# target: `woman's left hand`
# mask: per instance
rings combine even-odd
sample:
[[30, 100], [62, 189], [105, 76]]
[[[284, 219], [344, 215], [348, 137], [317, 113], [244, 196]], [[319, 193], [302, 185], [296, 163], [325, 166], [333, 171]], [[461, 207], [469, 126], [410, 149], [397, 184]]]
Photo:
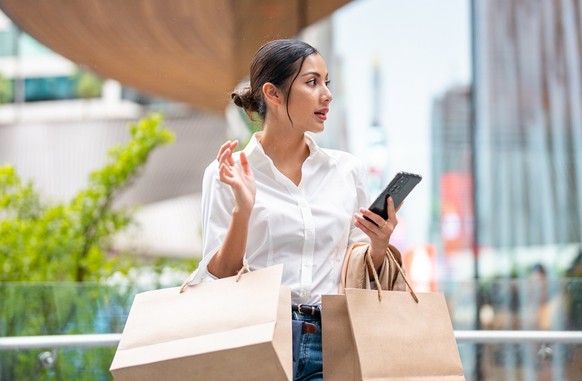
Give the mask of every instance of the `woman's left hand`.
[[[390, 238], [394, 230], [398, 223], [396, 213], [400, 207], [396, 210], [392, 199], [389, 195], [387, 199], [388, 211], [388, 219], [384, 220], [381, 216], [367, 209], [361, 208], [359, 213], [355, 214], [355, 226], [361, 229], [370, 239], [370, 250], [376, 268], [378, 269], [382, 264]], [[371, 220], [372, 221], [367, 220], [364, 216]]]

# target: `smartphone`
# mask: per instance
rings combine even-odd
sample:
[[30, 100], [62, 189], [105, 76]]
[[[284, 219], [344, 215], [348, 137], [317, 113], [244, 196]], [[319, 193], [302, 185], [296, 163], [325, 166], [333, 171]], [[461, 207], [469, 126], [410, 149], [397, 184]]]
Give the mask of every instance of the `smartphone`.
[[388, 218], [388, 205], [386, 200], [389, 194], [392, 198], [394, 203], [394, 207], [398, 208], [399, 206], [413, 189], [422, 179], [421, 175], [401, 171], [396, 174], [392, 180], [371, 205], [368, 209], [386, 219]]

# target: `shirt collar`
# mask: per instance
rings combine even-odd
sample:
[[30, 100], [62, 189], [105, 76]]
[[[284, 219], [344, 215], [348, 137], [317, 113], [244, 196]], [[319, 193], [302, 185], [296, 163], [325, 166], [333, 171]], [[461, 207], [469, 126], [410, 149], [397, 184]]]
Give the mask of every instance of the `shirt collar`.
[[[255, 132], [252, 136], [244, 151], [248, 158], [255, 157], [261, 157], [265, 159], [268, 159], [259, 140], [263, 132]], [[335, 161], [335, 159], [325, 151], [325, 150], [318, 146], [314, 139], [309, 134], [305, 134], [305, 140], [308, 146], [310, 151], [309, 158], [317, 158], [326, 159], [331, 161]]]
[[251, 157], [252, 156], [254, 151], [258, 151], [264, 155], [264, 152], [259, 142], [260, 135], [262, 134], [261, 132], [257, 132], [252, 135], [250, 140], [247, 144], [243, 151], [244, 151], [247, 157]]
[[305, 134], [306, 140], [306, 142], [310, 150], [310, 157], [313, 158], [318, 158], [322, 160], [328, 160], [335, 163], [336, 159], [325, 150], [317, 145], [317, 144], [313, 138], [313, 137], [308, 134]]

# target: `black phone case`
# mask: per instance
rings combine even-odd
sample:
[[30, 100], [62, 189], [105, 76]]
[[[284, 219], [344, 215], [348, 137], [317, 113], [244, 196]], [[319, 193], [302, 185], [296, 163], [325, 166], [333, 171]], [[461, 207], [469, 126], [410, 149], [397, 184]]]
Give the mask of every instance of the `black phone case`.
[[371, 205], [369, 209], [373, 212], [381, 216], [385, 219], [387, 219], [388, 215], [386, 198], [390, 195], [393, 200], [395, 208], [397, 208], [413, 189], [422, 179], [421, 175], [405, 172], [398, 172], [392, 180]]

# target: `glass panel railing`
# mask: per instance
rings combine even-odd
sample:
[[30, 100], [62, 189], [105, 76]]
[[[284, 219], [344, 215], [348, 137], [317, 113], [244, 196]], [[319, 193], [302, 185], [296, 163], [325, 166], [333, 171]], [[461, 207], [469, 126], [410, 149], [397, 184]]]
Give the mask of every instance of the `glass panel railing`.
[[[60, 335], [121, 332], [134, 296], [139, 290], [133, 287], [113, 287], [96, 284], [56, 283], [0, 283], [0, 336]], [[50, 348], [27, 350], [11, 350], [3, 351], [0, 356], [0, 380], [112, 380], [108, 370], [115, 351], [115, 346], [106, 348], [62, 348], [57, 350]]]
[[140, 290], [133, 287], [125, 287], [121, 288], [96, 284], [78, 283], [0, 283], [0, 336], [52, 335], [90, 333], [106, 333], [121, 332], [135, 293]]
[[[529, 279], [502, 280], [481, 282], [478, 288], [475, 283], [440, 284], [439, 289], [445, 292], [453, 324], [455, 330], [516, 331], [516, 336], [521, 331], [580, 331], [582, 327], [582, 279], [578, 278], [553, 280]], [[576, 380], [581, 371], [582, 361], [582, 345], [573, 343], [509, 343], [488, 344], [474, 343], [460, 343], [459, 348], [467, 380]]]
[[[454, 328], [458, 332], [479, 329], [483, 331], [513, 331], [517, 335], [524, 331], [564, 332], [581, 330], [582, 278], [553, 280], [506, 280], [481, 282], [477, 288], [474, 283], [442, 283], [432, 289], [445, 292]], [[134, 296], [137, 292], [157, 287], [131, 286], [107, 286], [95, 284], [55, 283], [0, 283], [0, 337], [52, 335], [105, 334], [121, 333]], [[459, 340], [459, 348], [467, 380], [575, 380], [582, 367], [582, 346], [579, 340], [552, 342], [526, 342], [517, 338], [513, 343], [510, 337], [507, 341], [487, 343], [471, 340]], [[109, 369], [115, 350], [115, 345], [91, 347], [70, 345], [65, 347], [29, 349], [6, 348], [0, 351], [0, 380], [112, 380]], [[477, 299], [481, 306], [477, 307]]]

